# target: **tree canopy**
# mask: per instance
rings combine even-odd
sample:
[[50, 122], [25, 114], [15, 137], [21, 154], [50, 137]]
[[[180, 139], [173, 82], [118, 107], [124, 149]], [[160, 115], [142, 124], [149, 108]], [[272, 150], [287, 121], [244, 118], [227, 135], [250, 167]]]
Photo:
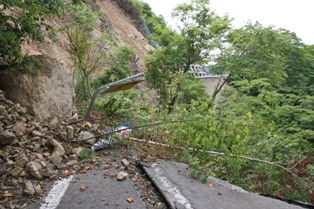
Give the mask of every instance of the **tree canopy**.
[[21, 51], [21, 44], [26, 41], [30, 38], [38, 40], [43, 40], [42, 27], [44, 27], [47, 31], [52, 29], [44, 20], [46, 16], [51, 15], [58, 15], [63, 4], [63, 1], [59, 0], [30, 0], [20, 1], [4, 0], [1, 1], [0, 14], [0, 45], [2, 46], [0, 49], [0, 70], [4, 70], [17, 63], [21, 63], [23, 59], [23, 55]]
[[168, 28], [164, 28], [154, 39], [161, 46], [160, 50], [150, 52], [146, 58], [146, 65], [148, 69], [147, 78], [150, 86], [156, 89], [161, 99], [161, 104], [168, 105], [171, 109], [176, 103], [181, 87], [178, 77], [180, 73], [184, 73], [188, 72], [191, 64], [202, 64], [212, 60], [211, 53], [213, 50], [221, 48], [226, 40], [227, 35], [230, 28], [231, 19], [227, 16], [220, 17], [210, 10], [209, 4], [209, 0], [194, 0], [189, 3], [180, 4], [174, 9], [173, 16], [179, 18], [181, 21], [182, 25], [178, 26], [180, 33]]

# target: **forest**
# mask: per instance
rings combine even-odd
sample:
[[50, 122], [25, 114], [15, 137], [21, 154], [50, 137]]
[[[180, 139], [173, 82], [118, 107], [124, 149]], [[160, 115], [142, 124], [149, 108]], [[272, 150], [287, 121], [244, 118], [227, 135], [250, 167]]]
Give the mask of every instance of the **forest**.
[[[192, 0], [188, 3], [180, 4], [174, 9], [172, 15], [181, 21], [177, 28], [170, 28], [162, 16], [156, 16], [148, 4], [137, 0], [119, 1], [133, 18], [143, 20], [150, 32], [146, 37], [158, 45], [157, 49], [149, 52], [145, 58], [145, 75], [148, 86], [154, 91], [156, 95], [142, 95], [137, 88], [119, 93], [100, 96], [95, 104], [95, 108], [114, 125], [123, 120], [132, 120], [139, 124], [160, 124], [134, 131], [132, 135], [137, 138], [169, 145], [166, 150], [168, 154], [160, 156], [160, 148], [152, 148], [151, 152], [157, 156], [188, 163], [190, 168], [194, 169], [194, 176], [202, 180], [209, 176], [213, 176], [228, 181], [249, 191], [272, 195], [314, 204], [314, 158], [313, 154], [314, 136], [314, 45], [305, 45], [295, 32], [284, 29], [248, 21], [244, 27], [236, 29], [232, 28], [232, 17], [218, 15], [211, 9], [209, 0]], [[0, 45], [5, 47], [0, 47], [0, 71], [10, 70], [16, 63], [22, 63], [28, 60], [27, 54], [23, 56], [20, 45], [28, 39], [43, 40], [42, 29], [57, 32], [43, 21], [47, 15], [61, 16], [65, 14], [71, 16], [61, 32], [66, 34], [70, 42], [70, 54], [76, 66], [72, 76], [76, 81], [76, 93], [81, 105], [81, 112], [85, 111], [92, 92], [99, 86], [130, 76], [133, 72], [130, 63], [133, 53], [132, 48], [124, 46], [116, 47], [114, 35], [109, 31], [96, 38], [91, 38], [90, 33], [101, 14], [80, 1], [66, 2], [58, 0], [51, 1], [39, 0], [22, 2], [18, 1], [3, 0], [0, 16]], [[192, 63], [210, 67], [211, 74], [223, 76], [213, 95], [208, 95], [203, 84], [197, 79], [191, 77], [187, 71]], [[13, 6], [21, 11], [20, 16], [8, 15], [3, 11]], [[148, 97], [154, 101], [149, 104]]]

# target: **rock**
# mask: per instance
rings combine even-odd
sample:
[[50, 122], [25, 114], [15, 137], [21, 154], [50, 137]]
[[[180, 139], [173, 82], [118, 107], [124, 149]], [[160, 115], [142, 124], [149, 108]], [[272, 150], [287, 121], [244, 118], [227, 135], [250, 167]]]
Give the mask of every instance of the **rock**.
[[35, 158], [42, 160], [44, 159], [42, 154], [38, 153], [34, 153], [32, 154], [36, 157]]
[[6, 113], [6, 111], [5, 106], [1, 105], [0, 106], [0, 114], [4, 115], [2, 114]]
[[17, 166], [11, 171], [11, 175], [15, 177], [16, 177], [24, 170], [23, 167]]
[[[38, 138], [38, 143], [43, 146], [45, 146], [46, 142], [46, 140], [42, 138], [40, 138], [39, 140]], [[49, 152], [48, 154], [50, 155]]]
[[38, 152], [39, 148], [40, 148], [40, 144], [39, 143], [35, 143], [33, 146], [32, 151], [34, 152]]
[[[73, 112], [75, 104], [75, 96], [73, 84], [69, 74], [60, 61], [45, 55], [33, 55], [40, 63], [42, 66], [39, 75], [32, 71], [28, 73], [24, 73], [19, 70], [12, 69], [9, 73], [3, 73], [0, 77], [1, 89], [5, 92], [11, 92], [7, 95], [9, 99], [20, 104], [27, 109], [28, 114], [41, 118], [45, 118], [63, 115], [65, 115], [69, 112]], [[29, 62], [29, 69], [36, 67], [36, 62]], [[19, 68], [20, 66], [15, 67]]]
[[87, 143], [91, 145], [93, 145], [95, 143], [96, 139], [91, 137], [94, 137], [94, 134], [93, 134], [88, 131], [83, 131], [79, 134], [81, 135], [80, 139], [84, 140], [90, 138], [92, 138], [84, 142]]
[[71, 160], [67, 162], [66, 165], [71, 166], [71, 167], [78, 164], [78, 161], [76, 160]]
[[50, 156], [50, 153], [46, 152], [42, 154], [44, 155], [43, 156], [47, 158]]
[[25, 184], [24, 193], [28, 195], [33, 195], [35, 192], [34, 186], [32, 184], [30, 180], [26, 180], [28, 181], [25, 181]]
[[47, 163], [46, 169], [54, 170], [56, 167], [54, 164], [49, 163], [48, 165]]
[[51, 130], [55, 130], [58, 124], [58, 120], [59, 119], [55, 118], [48, 124], [48, 128]]
[[68, 126], [66, 127], [67, 133], [67, 138], [69, 139], [73, 139], [74, 134], [74, 130], [72, 126]]
[[130, 164], [126, 159], [123, 159], [121, 160], [124, 166], [128, 168]]
[[19, 186], [18, 180], [14, 178], [12, 180], [12, 185], [15, 186]]
[[78, 160], [78, 156], [75, 154], [69, 156], [69, 160]]
[[9, 160], [4, 164], [7, 169], [11, 168], [13, 165], [15, 163], [11, 160]]
[[36, 130], [33, 130], [32, 133], [33, 136], [36, 137], [41, 137], [43, 134], [40, 132]]
[[43, 166], [41, 167], [44, 167], [44, 169], [47, 165], [48, 164], [44, 161], [40, 161], [39, 164]]
[[14, 145], [18, 143], [18, 139], [16, 137], [10, 144], [10, 145]]
[[23, 114], [25, 114], [27, 110], [25, 107], [18, 107], [17, 109], [18, 113]]
[[20, 133], [24, 134], [26, 130], [26, 128], [27, 127], [23, 126], [23, 122], [19, 122], [21, 121], [17, 122], [16, 122], [13, 127], [12, 130], [16, 133]]
[[122, 171], [117, 174], [117, 179], [119, 180], [123, 180], [129, 175], [125, 172]]
[[3, 148], [3, 152], [5, 152], [9, 153], [13, 150], [13, 146], [7, 145]]
[[27, 176], [27, 172], [24, 170], [18, 175], [22, 177], [23, 177]]
[[67, 123], [70, 124], [74, 123], [78, 121], [78, 116], [76, 112], [72, 117], [67, 120]]
[[22, 137], [24, 134], [21, 132], [16, 132], [16, 136], [18, 137]]
[[34, 187], [35, 195], [42, 195], [43, 193], [43, 191], [40, 184]]
[[59, 175], [55, 174], [51, 176], [50, 177], [51, 180], [55, 180], [59, 177], [57, 176]]
[[16, 163], [17, 166], [24, 167], [29, 161], [28, 157], [27, 156], [23, 154], [24, 155], [22, 155], [17, 159], [15, 163]]
[[48, 132], [48, 128], [46, 127], [44, 127], [40, 129], [40, 132], [43, 134], [47, 134]]
[[7, 144], [11, 144], [9, 143], [13, 142], [16, 137], [16, 135], [8, 130], [3, 131], [5, 132], [0, 133], [0, 140], [1, 144], [5, 145]]
[[41, 171], [40, 169], [40, 174], [43, 176], [47, 177], [51, 177], [53, 175], [57, 174], [57, 171], [56, 170], [48, 169], [42, 169]]
[[1, 176], [6, 173], [6, 168], [2, 160], [0, 158], [0, 176]]
[[84, 149], [82, 147], [79, 147], [72, 149], [72, 153], [76, 154], [78, 157], [79, 153]]
[[90, 122], [86, 122], [85, 124], [85, 128], [86, 127], [90, 129], [92, 128], [92, 126]]
[[39, 163], [32, 161], [26, 164], [26, 169], [30, 174], [38, 179], [41, 179], [42, 177], [42, 176], [39, 171], [41, 171], [39, 170], [43, 168], [42, 167]]
[[62, 156], [65, 152], [65, 151], [61, 144], [59, 143], [55, 140], [51, 138], [48, 140], [50, 144], [54, 147], [54, 150], [52, 154], [51, 153], [51, 157], [50, 159], [53, 164], [56, 165], [60, 164], [62, 161]]

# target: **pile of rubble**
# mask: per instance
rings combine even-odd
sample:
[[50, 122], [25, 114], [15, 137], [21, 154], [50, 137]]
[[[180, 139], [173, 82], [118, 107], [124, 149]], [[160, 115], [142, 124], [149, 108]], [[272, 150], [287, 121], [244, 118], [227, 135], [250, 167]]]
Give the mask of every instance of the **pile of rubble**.
[[[39, 183], [44, 179], [57, 179], [62, 170], [69, 169], [74, 170], [79, 169], [78, 155], [85, 148], [80, 144], [69, 144], [66, 139], [84, 139], [93, 137], [98, 132], [97, 125], [88, 122], [70, 125], [78, 119], [76, 112], [73, 116], [60, 121], [57, 117], [49, 121], [41, 121], [25, 113], [27, 109], [5, 98], [4, 94], [0, 89], [0, 180], [0, 194], [4, 197], [8, 196], [12, 188], [23, 187], [23, 193], [33, 197], [42, 196], [44, 188], [42, 182], [34, 186], [31, 180], [37, 179]], [[95, 142], [95, 138], [85, 142], [91, 145]]]
[[[3, 92], [0, 89], [0, 209], [5, 208], [23, 208], [27, 205], [40, 199], [48, 193], [49, 187], [47, 183], [67, 176], [73, 173], [82, 173], [82, 168], [85, 169], [84, 161], [79, 161], [80, 154], [85, 147], [90, 147], [95, 144], [97, 138], [92, 138], [102, 132], [98, 129], [98, 125], [88, 122], [74, 123], [78, 120], [78, 116], [75, 112], [73, 116], [62, 119], [56, 118], [46, 121], [42, 121], [27, 114], [25, 108], [6, 99]], [[112, 164], [112, 168], [122, 168], [115, 178], [122, 180], [128, 176], [126, 172], [130, 173], [136, 189], [141, 190], [141, 199], [148, 205], [155, 205], [160, 202], [161, 197], [145, 176], [137, 167], [137, 160], [131, 164], [122, 160]], [[100, 157], [96, 159], [92, 158], [86, 161], [87, 164], [94, 163], [96, 167], [100, 162], [109, 170], [108, 164], [104, 163], [111, 159], [115, 154], [106, 151], [101, 153]], [[83, 140], [85, 143], [69, 143], [69, 140]], [[145, 162], [151, 162], [150, 158], [143, 157]], [[135, 169], [136, 171], [136, 179], [133, 175]], [[102, 158], [103, 154], [106, 158]], [[129, 171], [130, 167], [132, 171]]]

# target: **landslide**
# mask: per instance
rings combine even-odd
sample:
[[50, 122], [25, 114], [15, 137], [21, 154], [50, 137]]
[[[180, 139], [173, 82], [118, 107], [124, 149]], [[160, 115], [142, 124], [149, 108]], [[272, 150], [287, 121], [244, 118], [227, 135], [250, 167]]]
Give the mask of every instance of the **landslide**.
[[[109, 28], [114, 33], [117, 40], [116, 43], [117, 46], [126, 46], [131, 47], [134, 51], [136, 59], [139, 58], [137, 62], [137, 71], [141, 72], [144, 71], [143, 59], [147, 52], [154, 49], [147, 40], [133, 24], [137, 21], [133, 19], [131, 15], [127, 13], [121, 8], [116, 0], [96, 0], [96, 4], [90, 3], [93, 9], [102, 11], [104, 16], [97, 21], [97, 25], [92, 34], [96, 37]], [[62, 16], [61, 18], [54, 17], [47, 19], [47, 22], [54, 27], [57, 33], [54, 37], [46, 32], [44, 42], [33, 41], [31, 40], [22, 46], [24, 52], [29, 54], [30, 56], [35, 55], [44, 55], [48, 56], [52, 59], [55, 59], [61, 62], [65, 69], [70, 73], [73, 66], [73, 62], [70, 58], [69, 52], [69, 41], [65, 34], [59, 31], [65, 24], [65, 20]]]

